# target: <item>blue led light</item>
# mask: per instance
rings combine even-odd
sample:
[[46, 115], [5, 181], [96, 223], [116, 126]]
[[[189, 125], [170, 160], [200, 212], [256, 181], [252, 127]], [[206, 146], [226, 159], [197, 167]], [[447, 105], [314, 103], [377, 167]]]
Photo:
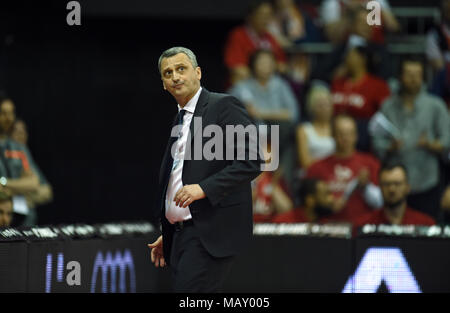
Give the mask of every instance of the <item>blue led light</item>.
[[62, 282], [63, 280], [64, 262], [64, 257], [63, 253], [58, 253], [57, 270], [57, 280], [58, 282]]
[[123, 255], [118, 251], [114, 254], [114, 258], [110, 251], [106, 252], [105, 258], [101, 251], [98, 252], [94, 262], [93, 271], [91, 282], [91, 293], [95, 292], [96, 287], [98, 270], [102, 269], [101, 281], [102, 285], [101, 290], [104, 294], [108, 292], [108, 285], [107, 276], [109, 271], [111, 275], [110, 287], [109, 292], [113, 293], [117, 292], [117, 270], [119, 270], [119, 292], [123, 293], [126, 292], [126, 269], [129, 268], [130, 292], [136, 292], [136, 283], [134, 263], [131, 252], [128, 249], [124, 251]]
[[45, 291], [46, 293], [50, 293], [51, 291], [51, 283], [52, 265], [52, 254], [48, 253], [50, 254], [47, 254], [46, 273], [45, 287]]

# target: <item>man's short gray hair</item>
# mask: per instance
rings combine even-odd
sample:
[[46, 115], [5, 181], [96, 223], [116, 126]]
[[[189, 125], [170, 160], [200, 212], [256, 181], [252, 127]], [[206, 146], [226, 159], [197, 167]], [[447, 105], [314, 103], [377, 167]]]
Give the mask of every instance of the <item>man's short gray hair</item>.
[[191, 63], [194, 68], [198, 67], [198, 65], [197, 60], [195, 55], [190, 49], [183, 47], [173, 47], [169, 49], [168, 49], [163, 52], [159, 58], [158, 63], [158, 67], [160, 74], [161, 72], [161, 64], [163, 59], [166, 58], [171, 57], [180, 53], [182, 53], [186, 55], [189, 59]]

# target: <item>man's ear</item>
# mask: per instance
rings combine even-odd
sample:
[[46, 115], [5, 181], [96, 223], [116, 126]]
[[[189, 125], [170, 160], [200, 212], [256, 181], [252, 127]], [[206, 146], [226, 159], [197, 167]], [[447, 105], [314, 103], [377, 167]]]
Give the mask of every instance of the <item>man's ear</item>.
[[163, 80], [162, 79], [163, 89], [166, 90], [167, 90], [165, 84]]
[[198, 79], [201, 80], [202, 72], [201, 73], [201, 69], [198, 65], [196, 68], [196, 70]]

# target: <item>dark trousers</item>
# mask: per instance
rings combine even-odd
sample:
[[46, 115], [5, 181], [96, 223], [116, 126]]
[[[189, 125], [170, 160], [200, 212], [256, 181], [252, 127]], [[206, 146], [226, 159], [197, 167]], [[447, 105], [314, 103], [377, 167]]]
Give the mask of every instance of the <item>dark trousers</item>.
[[198, 235], [195, 225], [185, 227], [181, 230], [175, 232], [172, 245], [170, 261], [170, 266], [172, 271], [173, 289], [174, 292], [196, 292], [211, 293], [220, 292], [224, 281], [231, 267], [234, 257], [217, 258], [210, 255], [203, 246]]

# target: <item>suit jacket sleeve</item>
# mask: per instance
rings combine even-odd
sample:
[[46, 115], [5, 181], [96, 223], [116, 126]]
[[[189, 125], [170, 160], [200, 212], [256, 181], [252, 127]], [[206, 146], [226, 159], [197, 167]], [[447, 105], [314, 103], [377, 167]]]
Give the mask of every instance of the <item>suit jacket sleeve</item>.
[[[235, 157], [234, 160], [230, 160], [228, 165], [218, 172], [201, 181], [199, 184], [203, 190], [213, 206], [217, 204], [226, 196], [236, 188], [250, 182], [261, 173], [261, 166], [262, 162], [259, 153], [256, 153], [256, 160], [250, 159], [250, 140], [248, 134], [245, 137], [245, 159], [240, 160]], [[218, 107], [218, 122], [225, 134], [226, 125], [241, 125], [244, 127], [255, 124], [248, 114], [245, 108], [241, 102], [232, 96], [228, 96], [223, 98], [216, 103]], [[235, 142], [234, 149], [234, 154], [236, 157], [237, 149], [240, 143]], [[259, 138], [254, 138], [257, 144]], [[224, 158], [226, 154], [224, 150]], [[259, 149], [255, 152], [260, 152]]]

